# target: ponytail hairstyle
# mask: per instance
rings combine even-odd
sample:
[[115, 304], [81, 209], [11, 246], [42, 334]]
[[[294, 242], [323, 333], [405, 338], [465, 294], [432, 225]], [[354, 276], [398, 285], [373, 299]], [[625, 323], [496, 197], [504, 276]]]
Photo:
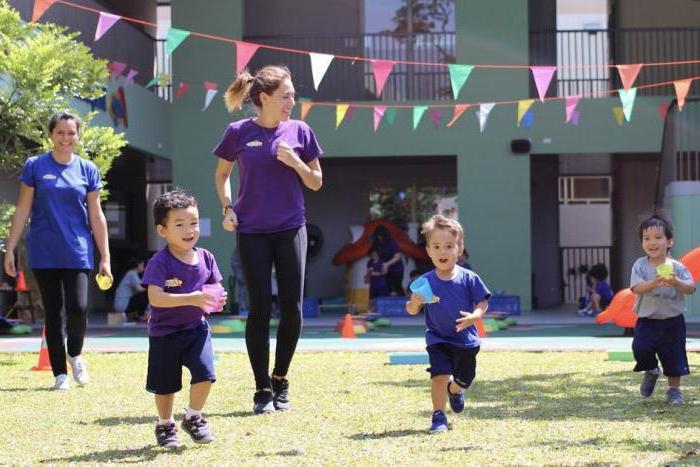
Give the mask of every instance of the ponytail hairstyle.
[[229, 86], [224, 94], [224, 100], [227, 108], [230, 113], [235, 113], [241, 109], [244, 101], [248, 98], [257, 108], [262, 108], [262, 103], [259, 96], [263, 92], [269, 95], [279, 88], [282, 82], [286, 79], [291, 79], [291, 75], [288, 69], [283, 66], [268, 65], [259, 70], [254, 76], [246, 69], [241, 72]]

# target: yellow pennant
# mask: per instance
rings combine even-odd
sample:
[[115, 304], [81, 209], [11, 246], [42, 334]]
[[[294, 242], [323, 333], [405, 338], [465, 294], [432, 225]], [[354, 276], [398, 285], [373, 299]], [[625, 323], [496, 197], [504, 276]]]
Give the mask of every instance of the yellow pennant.
[[336, 127], [337, 129], [342, 122], [345, 117], [346, 114], [349, 107], [349, 104], [337, 104], [336, 109]]
[[518, 102], [517, 117], [517, 126], [520, 127], [522, 119], [534, 102], [534, 99], [528, 99], [526, 100], [521, 100]]
[[613, 107], [612, 110], [615, 119], [618, 126], [622, 126], [625, 118], [622, 107]]

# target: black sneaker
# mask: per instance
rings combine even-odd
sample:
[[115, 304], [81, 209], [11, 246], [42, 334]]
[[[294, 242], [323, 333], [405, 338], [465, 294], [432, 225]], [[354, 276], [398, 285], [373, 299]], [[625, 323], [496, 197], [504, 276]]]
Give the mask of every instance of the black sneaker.
[[273, 393], [268, 390], [258, 390], [254, 395], [253, 399], [254, 405], [253, 412], [256, 414], [262, 414], [271, 413], [275, 411], [275, 407], [273, 403]]
[[641, 396], [645, 398], [649, 398], [653, 393], [655, 386], [660, 374], [658, 367], [653, 370], [648, 370], [644, 372], [643, 380], [640, 385], [640, 392]]
[[177, 428], [174, 423], [171, 423], [166, 425], [157, 424], [155, 430], [155, 435], [159, 446], [169, 449], [179, 448], [183, 446], [177, 434]]
[[290, 403], [288, 399], [289, 391], [289, 381], [286, 379], [278, 380], [273, 377], [271, 379], [273, 394], [273, 403], [276, 410], [284, 411], [290, 409]]
[[194, 442], [198, 444], [207, 444], [213, 442], [214, 438], [208, 427], [205, 419], [201, 416], [195, 415], [188, 419], [184, 417], [181, 423], [181, 428], [188, 433]]

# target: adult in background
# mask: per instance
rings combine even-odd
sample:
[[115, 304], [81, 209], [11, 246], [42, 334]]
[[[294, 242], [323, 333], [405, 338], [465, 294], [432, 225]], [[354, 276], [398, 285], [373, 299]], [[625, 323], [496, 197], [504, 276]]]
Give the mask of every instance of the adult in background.
[[[302, 185], [315, 191], [322, 187], [322, 174], [319, 158], [322, 151], [311, 128], [305, 122], [289, 119], [295, 103], [295, 91], [288, 68], [276, 66], [266, 66], [253, 75], [243, 71], [227, 89], [224, 100], [231, 113], [240, 109], [244, 100], [249, 99], [254, 105], [257, 116], [236, 121], [228, 126], [213, 153], [219, 158], [215, 174], [215, 184], [223, 209], [223, 229], [237, 232], [237, 244], [248, 291], [249, 311], [246, 329], [246, 346], [255, 378], [254, 414], [289, 409], [289, 383], [287, 375], [301, 330], [302, 320], [301, 307], [307, 246], [306, 222]], [[272, 304], [271, 273], [273, 264], [276, 270], [279, 290], [280, 320], [277, 335], [275, 362], [272, 374], [269, 373], [269, 326]], [[238, 163], [239, 188], [236, 200], [232, 203], [229, 179], [233, 168]]]
[[89, 380], [85, 361], [81, 357], [87, 321], [88, 275], [93, 266], [93, 238], [100, 253], [99, 273], [112, 279], [106, 219], [101, 208], [99, 191], [102, 185], [99, 172], [95, 164], [76, 155], [74, 151], [79, 138], [81, 125], [79, 118], [67, 112], [59, 112], [50, 119], [47, 129], [53, 146], [52, 151], [28, 158], [21, 173], [19, 199], [11, 224], [4, 264], [5, 271], [11, 276], [16, 276], [14, 251], [26, 224], [30, 220], [26, 247], [29, 265], [37, 279], [45, 309], [45, 328], [48, 351], [55, 380], [54, 389], [69, 389], [61, 312], [65, 307], [67, 343], [67, 358], [71, 365], [74, 379], [78, 385], [85, 385]]
[[393, 240], [389, 231], [384, 225], [378, 225], [374, 232], [372, 245], [370, 249], [377, 251], [379, 258], [383, 263], [383, 272], [386, 273], [386, 281], [390, 294], [401, 296], [406, 295], [403, 286], [404, 265], [397, 241]]

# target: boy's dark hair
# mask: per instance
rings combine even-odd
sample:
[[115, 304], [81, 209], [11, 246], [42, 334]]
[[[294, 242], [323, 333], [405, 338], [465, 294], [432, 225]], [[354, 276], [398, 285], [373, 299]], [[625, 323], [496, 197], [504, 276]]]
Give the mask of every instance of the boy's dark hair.
[[184, 209], [192, 206], [197, 207], [197, 200], [180, 188], [176, 188], [159, 196], [154, 203], [153, 208], [153, 214], [155, 225], [165, 226], [166, 221], [169, 211], [175, 209]]
[[141, 262], [145, 262], [145, 261], [142, 256], [133, 256], [128, 259], [126, 266], [127, 264], [127, 270], [130, 270], [136, 268]]
[[60, 120], [65, 120], [63, 121], [71, 120], [75, 121], [76, 127], [78, 134], [80, 134], [81, 126], [81, 122], [79, 118], [75, 115], [65, 111], [61, 111], [54, 114], [50, 119], [48, 123], [48, 130], [50, 135], [54, 130]]
[[589, 273], [591, 277], [595, 278], [597, 281], [602, 282], [606, 280], [608, 276], [608, 271], [606, 265], [602, 263], [599, 263], [592, 266]]
[[671, 223], [660, 215], [657, 214], [650, 217], [642, 222], [639, 227], [639, 238], [641, 243], [644, 231], [651, 228], [659, 227], [663, 229], [668, 240], [673, 239], [673, 228]]

